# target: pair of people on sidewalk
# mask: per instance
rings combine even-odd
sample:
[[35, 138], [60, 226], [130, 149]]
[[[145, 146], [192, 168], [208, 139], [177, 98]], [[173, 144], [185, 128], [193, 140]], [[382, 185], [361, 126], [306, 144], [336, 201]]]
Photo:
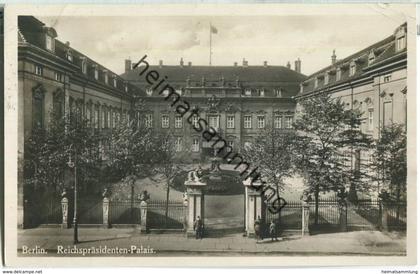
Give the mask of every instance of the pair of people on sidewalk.
[[[254, 225], [255, 237], [256, 235], [257, 243], [259, 242], [259, 241], [264, 239], [264, 230], [262, 221], [259, 215], [256, 221], [255, 219]], [[271, 241], [278, 241], [277, 234], [277, 228], [275, 223], [274, 220], [271, 220], [269, 227], [269, 234], [271, 238]]]

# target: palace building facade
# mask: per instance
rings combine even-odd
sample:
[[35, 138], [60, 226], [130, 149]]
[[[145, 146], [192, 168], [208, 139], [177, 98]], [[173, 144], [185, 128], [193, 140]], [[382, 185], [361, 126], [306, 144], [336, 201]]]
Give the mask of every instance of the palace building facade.
[[[106, 134], [119, 123], [128, 120], [129, 111], [132, 107], [133, 94], [138, 93], [137, 88], [127, 82], [117, 74], [99, 64], [92, 59], [71, 47], [69, 43], [63, 43], [56, 38], [57, 34], [54, 28], [48, 27], [33, 16], [19, 16], [18, 21], [18, 143], [18, 188], [19, 224], [23, 225], [23, 209], [24, 205], [23, 174], [24, 144], [34, 128], [38, 127], [45, 128], [50, 121], [52, 112], [73, 115], [82, 115], [89, 121], [89, 125], [100, 134]], [[105, 157], [105, 153], [101, 154]]]
[[[299, 109], [299, 101], [311, 96], [326, 92], [337, 98], [341, 98], [347, 108], [360, 110], [362, 117], [361, 131], [369, 135], [374, 139], [378, 139], [382, 128], [393, 123], [407, 125], [407, 24], [403, 24], [396, 29], [392, 35], [339, 61], [334, 51], [331, 58], [331, 65], [320, 70], [310, 75], [301, 83], [300, 92], [296, 95], [297, 107]], [[346, 152], [352, 168], [357, 168], [362, 162], [371, 161], [370, 156], [371, 152], [355, 150]]]
[[[285, 66], [272, 66], [265, 62], [259, 66], [249, 65], [245, 58], [241, 64], [236, 63], [231, 66], [195, 66], [180, 59], [179, 65], [166, 65], [162, 62], [149, 68], [158, 71], [185, 101], [198, 110], [200, 117], [204, 119], [236, 150], [250, 142], [268, 127], [287, 130], [291, 129], [298, 101], [322, 92], [328, 92], [342, 99], [349, 108], [361, 108], [365, 119], [360, 129], [377, 139], [381, 126], [393, 122], [406, 123], [407, 65], [407, 27], [404, 23], [389, 37], [340, 61], [333, 53], [331, 65], [307, 77], [301, 73], [301, 61], [297, 59], [292, 70], [290, 63]], [[83, 115], [89, 122], [90, 127], [102, 134], [107, 134], [117, 125], [138, 117], [145, 120], [148, 125], [158, 131], [171, 131], [176, 137], [174, 145], [184, 159], [191, 161], [204, 160], [213, 154], [213, 142], [207, 143], [183, 117], [179, 116], [169, 102], [149, 85], [139, 73], [141, 68], [134, 69], [130, 60], [125, 61], [125, 73], [118, 75], [72, 47], [58, 40], [56, 31], [32, 16], [19, 16], [18, 21], [18, 149], [19, 226], [23, 224], [23, 180], [24, 143], [35, 127], [47, 127], [53, 111], [71, 115]], [[131, 116], [138, 98], [145, 102], [142, 115]]]
[[[199, 118], [205, 119], [209, 126], [213, 127], [226, 141], [235, 150], [250, 142], [267, 127], [282, 129], [288, 129], [292, 128], [295, 105], [294, 97], [299, 93], [299, 84], [307, 78], [300, 72], [301, 60], [295, 61], [295, 70], [290, 69], [290, 63], [286, 66], [270, 66], [266, 61], [260, 66], [249, 66], [245, 59], [240, 66], [236, 63], [232, 66], [193, 66], [190, 62], [185, 65], [182, 58], [178, 66], [164, 65], [161, 60], [157, 66], [149, 66], [148, 71], [155, 70], [161, 75], [166, 77], [166, 81], [182, 98], [199, 111]], [[146, 103], [145, 115], [147, 124], [159, 131], [171, 131], [175, 136], [175, 142], [176, 150], [182, 155], [189, 159], [203, 159], [213, 154], [213, 141], [208, 142], [187, 123], [186, 119], [177, 114], [163, 96], [159, 94], [159, 90], [154, 90], [143, 76], [138, 76], [145, 66], [132, 70], [131, 60], [126, 60], [126, 71], [121, 77], [145, 92], [143, 99]]]

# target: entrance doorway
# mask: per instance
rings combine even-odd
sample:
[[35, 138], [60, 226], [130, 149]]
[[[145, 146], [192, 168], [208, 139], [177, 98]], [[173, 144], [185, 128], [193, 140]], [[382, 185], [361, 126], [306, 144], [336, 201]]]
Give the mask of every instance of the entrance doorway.
[[219, 236], [231, 234], [244, 233], [244, 194], [238, 194], [236, 195], [205, 195], [204, 199], [205, 213], [205, 218], [204, 223], [207, 236]]

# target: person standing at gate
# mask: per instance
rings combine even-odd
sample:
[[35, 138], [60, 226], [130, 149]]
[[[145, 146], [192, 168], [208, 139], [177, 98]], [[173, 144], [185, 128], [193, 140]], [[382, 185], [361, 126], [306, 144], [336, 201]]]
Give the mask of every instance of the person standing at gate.
[[277, 234], [277, 230], [276, 225], [274, 221], [275, 220], [271, 220], [270, 226], [269, 227], [269, 231], [271, 239], [271, 241], [278, 241]]
[[196, 239], [202, 239], [203, 235], [203, 223], [201, 219], [200, 220], [200, 216], [197, 216], [197, 218], [195, 222], [194, 221], [194, 226], [193, 228], [196, 232]]
[[254, 225], [255, 236], [257, 240], [257, 244], [261, 238], [262, 239], [261, 223], [261, 219], [259, 215], [258, 218], [255, 220]]

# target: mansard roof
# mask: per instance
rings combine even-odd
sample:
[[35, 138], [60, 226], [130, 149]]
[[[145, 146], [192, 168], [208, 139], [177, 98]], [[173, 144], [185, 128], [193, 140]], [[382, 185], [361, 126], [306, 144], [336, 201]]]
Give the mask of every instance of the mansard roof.
[[[223, 78], [226, 82], [235, 82], [237, 79], [243, 83], [258, 82], [287, 82], [298, 83], [306, 79], [306, 76], [302, 74], [282, 66], [201, 66], [190, 66], [170, 65], [154, 66], [150, 65], [149, 70], [156, 70], [162, 76], [168, 76], [168, 82], [184, 82], [189, 78], [191, 81], [196, 82], [201, 81], [204, 76], [206, 81], [219, 81]], [[144, 77], [139, 77], [139, 73], [145, 67], [143, 66], [127, 72], [121, 75], [124, 79], [131, 81], [140, 81], [144, 80]]]

